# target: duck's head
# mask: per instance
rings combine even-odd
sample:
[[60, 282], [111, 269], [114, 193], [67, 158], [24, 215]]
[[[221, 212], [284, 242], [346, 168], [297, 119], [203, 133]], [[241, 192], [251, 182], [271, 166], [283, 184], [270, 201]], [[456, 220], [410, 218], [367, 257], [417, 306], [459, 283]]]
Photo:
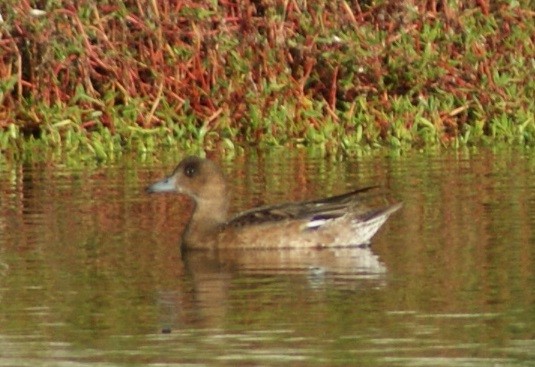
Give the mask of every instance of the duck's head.
[[224, 177], [218, 166], [212, 161], [194, 156], [190, 156], [185, 158], [180, 162], [171, 175], [166, 178], [151, 185], [147, 189], [148, 193], [171, 192], [181, 193], [188, 196], [198, 203], [205, 201], [222, 200], [226, 200], [226, 185]]

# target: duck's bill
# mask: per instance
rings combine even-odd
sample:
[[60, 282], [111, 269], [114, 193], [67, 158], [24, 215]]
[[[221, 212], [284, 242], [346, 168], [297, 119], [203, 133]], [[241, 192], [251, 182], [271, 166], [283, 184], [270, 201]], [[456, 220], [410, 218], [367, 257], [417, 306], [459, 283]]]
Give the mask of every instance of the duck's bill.
[[176, 192], [176, 179], [172, 176], [164, 179], [153, 184], [148, 187], [147, 188], [147, 192], [151, 193], [172, 192]]

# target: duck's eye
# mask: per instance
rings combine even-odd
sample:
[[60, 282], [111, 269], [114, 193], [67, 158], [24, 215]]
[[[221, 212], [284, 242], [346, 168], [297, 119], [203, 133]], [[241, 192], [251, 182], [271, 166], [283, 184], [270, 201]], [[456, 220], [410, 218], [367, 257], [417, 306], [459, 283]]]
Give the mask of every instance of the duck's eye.
[[192, 164], [188, 164], [190, 165], [186, 165], [184, 169], [184, 173], [187, 177], [191, 177], [190, 178], [194, 176], [196, 172], [196, 166]]

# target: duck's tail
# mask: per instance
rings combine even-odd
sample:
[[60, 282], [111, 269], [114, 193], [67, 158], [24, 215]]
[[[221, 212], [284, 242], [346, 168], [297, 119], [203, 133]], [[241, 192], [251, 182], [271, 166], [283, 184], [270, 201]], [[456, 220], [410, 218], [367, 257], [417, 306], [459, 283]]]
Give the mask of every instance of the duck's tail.
[[351, 222], [351, 226], [354, 234], [354, 244], [360, 246], [369, 246], [371, 239], [386, 221], [390, 215], [396, 212], [402, 207], [402, 203], [398, 203], [393, 205], [385, 207], [374, 209], [358, 215], [353, 218]]

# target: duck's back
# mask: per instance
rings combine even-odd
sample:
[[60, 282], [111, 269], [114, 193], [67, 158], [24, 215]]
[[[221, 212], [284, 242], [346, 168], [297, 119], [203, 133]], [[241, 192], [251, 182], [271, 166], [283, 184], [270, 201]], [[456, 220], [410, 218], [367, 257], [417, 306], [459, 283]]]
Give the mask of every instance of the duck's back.
[[226, 223], [219, 235], [218, 247], [285, 248], [296, 247], [319, 248], [325, 247], [356, 246], [367, 244], [372, 237], [391, 214], [401, 208], [400, 204], [377, 209], [370, 209], [360, 203], [359, 196], [374, 187], [367, 187], [344, 194], [323, 199], [256, 208], [239, 214]]

